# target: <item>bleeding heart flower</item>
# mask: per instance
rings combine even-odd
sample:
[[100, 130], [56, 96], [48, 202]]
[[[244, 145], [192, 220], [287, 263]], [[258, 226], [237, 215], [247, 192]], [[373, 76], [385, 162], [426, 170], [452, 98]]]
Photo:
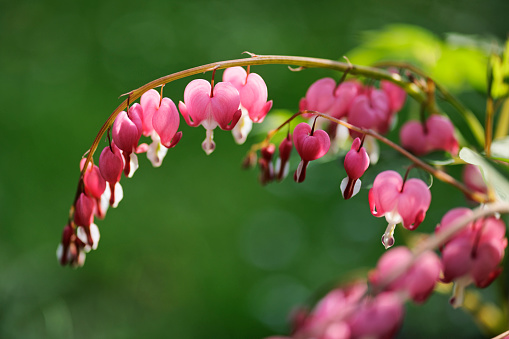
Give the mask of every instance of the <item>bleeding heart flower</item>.
[[[392, 116], [387, 95], [384, 91], [372, 88], [366, 88], [363, 94], [357, 95], [351, 104], [348, 114], [348, 121], [355, 126], [367, 129], [372, 129], [383, 134], [387, 132], [392, 121]], [[358, 137], [362, 136], [358, 132], [350, 131], [351, 137]]]
[[302, 98], [299, 104], [300, 111], [307, 110], [315, 111], [329, 115], [339, 119], [346, 115], [354, 99], [362, 90], [362, 85], [356, 81], [345, 81], [337, 85], [335, 80], [331, 78], [324, 78], [317, 81], [310, 86], [306, 94], [305, 98]]
[[231, 83], [238, 91], [240, 96], [240, 107], [242, 115], [238, 123], [232, 130], [235, 140], [239, 144], [244, 143], [252, 127], [252, 122], [261, 123], [272, 106], [272, 100], [267, 102], [268, 93], [266, 85], [262, 77], [255, 73], [248, 73], [240, 66], [226, 69], [223, 74], [223, 81]]
[[416, 303], [423, 303], [429, 297], [438, 281], [442, 266], [439, 258], [433, 251], [428, 251], [422, 254], [409, 266], [413, 258], [411, 251], [406, 247], [401, 246], [389, 250], [382, 255], [378, 262], [375, 270], [370, 274], [369, 279], [375, 288], [381, 288], [380, 284], [384, 283], [387, 278], [400, 271], [404, 267], [408, 267], [405, 271], [401, 273], [399, 277], [386, 286], [385, 285], [383, 291], [390, 291], [403, 292]]
[[289, 169], [289, 161], [291, 153], [293, 147], [292, 136], [288, 133], [286, 138], [282, 140], [279, 146], [279, 156], [277, 159], [275, 169], [277, 180], [280, 181], [284, 179], [288, 175]]
[[411, 152], [417, 155], [424, 155], [437, 150], [443, 150], [449, 152], [454, 155], [458, 154], [459, 145], [454, 135], [454, 127], [450, 121], [444, 117], [434, 114], [428, 118], [424, 126], [422, 123], [415, 121], [410, 121], [404, 124], [400, 131], [400, 138], [402, 146]]
[[182, 137], [182, 132], [177, 132], [180, 119], [178, 111], [172, 100], [166, 97], [161, 99], [159, 92], [153, 89], [142, 94], [140, 101], [142, 109], [143, 135], [151, 137], [152, 141], [151, 145], [143, 144], [139, 145], [136, 149], [136, 153], [147, 153], [147, 157], [151, 162], [154, 167], [160, 167], [169, 147], [170, 148], [175, 147]]
[[385, 171], [377, 175], [372, 187], [369, 192], [369, 202], [372, 214], [377, 217], [384, 216], [389, 224], [382, 238], [382, 242], [386, 249], [390, 247], [394, 244], [394, 229], [398, 223], [402, 223], [404, 227], [410, 230], [415, 230], [423, 220], [431, 201], [431, 194], [427, 186], [422, 180], [413, 178], [404, 182], [400, 175], [394, 171]]
[[[464, 289], [473, 282], [478, 288], [483, 288], [489, 285], [501, 272], [500, 264], [504, 256], [505, 249], [507, 246], [506, 227], [503, 221], [494, 217], [490, 217], [472, 222], [446, 242], [442, 250], [443, 282], [455, 282], [454, 294], [451, 300], [452, 307], [460, 307], [463, 301]], [[471, 216], [473, 212], [466, 208], [456, 208], [445, 214], [435, 232], [440, 233], [462, 218]]]
[[362, 176], [369, 166], [370, 160], [366, 150], [362, 145], [360, 138], [355, 138], [352, 144], [351, 150], [345, 155], [344, 166], [348, 176], [342, 180], [340, 187], [344, 199], [349, 199], [359, 192], [361, 185], [360, 177]]
[[330, 147], [330, 139], [327, 133], [322, 130], [314, 130], [306, 123], [300, 123], [295, 128], [293, 134], [293, 141], [296, 149], [302, 159], [294, 175], [295, 182], [303, 182], [305, 178], [307, 166], [310, 161], [318, 159], [326, 154]]
[[213, 140], [213, 130], [218, 126], [224, 130], [232, 130], [240, 119], [242, 113], [239, 108], [240, 104], [240, 99], [239, 92], [229, 82], [219, 82], [211, 91], [211, 86], [208, 81], [201, 79], [197, 79], [190, 82], [186, 87], [184, 94], [184, 102], [179, 102], [179, 109], [186, 122], [189, 126], [195, 127], [201, 125], [206, 129], [206, 140], [201, 144], [206, 154], [212, 153], [215, 148], [215, 144]]

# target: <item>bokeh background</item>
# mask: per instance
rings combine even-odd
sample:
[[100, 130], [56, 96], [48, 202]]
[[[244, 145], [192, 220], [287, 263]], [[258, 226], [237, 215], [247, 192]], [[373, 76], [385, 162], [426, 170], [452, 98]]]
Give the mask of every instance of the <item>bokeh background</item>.
[[[338, 185], [344, 174], [339, 159], [310, 168], [306, 182], [298, 186], [291, 180], [263, 187], [257, 182], [258, 171], [241, 171], [240, 162], [255, 136], [242, 146], [235, 145], [229, 132], [216, 133], [217, 150], [208, 158], [199, 147], [205, 135], [202, 128], [192, 129], [180, 121], [184, 136], [177, 148], [170, 150], [161, 168], [154, 169], [145, 157], [140, 157], [140, 168], [132, 180], [123, 180], [125, 197], [118, 209], [109, 211], [106, 220], [97, 222], [102, 233], [99, 248], [88, 255], [85, 267], [77, 270], [59, 267], [54, 254], [74, 196], [79, 172], [78, 163], [109, 114], [120, 103], [119, 95], [161, 76], [209, 62], [242, 57], [241, 53], [300, 55], [338, 59], [362, 43], [365, 31], [379, 31], [392, 24], [409, 24], [423, 27], [438, 39], [444, 39], [450, 31], [494, 41], [503, 40], [508, 32], [509, 3], [505, 0], [443, 0], [289, 1], [157, 1], [60, 1], [0, 1], [0, 80], [2, 156], [0, 162], [0, 338], [258, 338], [288, 331], [287, 315], [297, 305], [313, 302], [329, 288], [373, 267], [383, 250], [379, 240], [386, 222], [370, 216], [366, 189], [348, 203], [340, 198]], [[401, 337], [484, 337], [467, 313], [449, 308], [446, 295], [437, 294], [424, 307], [409, 306]], [[308, 86], [319, 77], [336, 75], [324, 70], [289, 71], [285, 66], [265, 66], [251, 69], [265, 77], [275, 108], [295, 111]], [[430, 233], [447, 209], [467, 203], [460, 194], [436, 182], [431, 210], [419, 230]], [[482, 94], [468, 87], [458, 94], [479, 114], [483, 109]], [[185, 79], [165, 87], [165, 93], [176, 102], [182, 99]], [[397, 236], [402, 241], [407, 235], [399, 230]]]

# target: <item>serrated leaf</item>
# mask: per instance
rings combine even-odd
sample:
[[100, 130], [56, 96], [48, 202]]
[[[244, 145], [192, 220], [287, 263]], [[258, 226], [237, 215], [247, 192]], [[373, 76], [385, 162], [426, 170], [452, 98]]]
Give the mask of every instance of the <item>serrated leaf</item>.
[[464, 147], [459, 151], [459, 157], [467, 163], [479, 166], [483, 175], [483, 177], [488, 186], [495, 191], [496, 196], [498, 200], [509, 202], [509, 181], [499, 172], [490, 164], [489, 160], [468, 148]]

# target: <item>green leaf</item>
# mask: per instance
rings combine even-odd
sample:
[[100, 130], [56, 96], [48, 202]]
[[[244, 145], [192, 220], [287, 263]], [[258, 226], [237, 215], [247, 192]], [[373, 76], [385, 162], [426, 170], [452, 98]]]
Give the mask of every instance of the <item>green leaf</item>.
[[507, 40], [504, 52], [501, 56], [493, 53], [490, 59], [491, 79], [491, 94], [493, 98], [498, 98], [503, 97], [509, 95], [509, 40]]
[[493, 141], [491, 145], [491, 153], [492, 157], [502, 161], [509, 162], [509, 137], [505, 137], [505, 138]]
[[487, 159], [475, 152], [468, 148], [464, 147], [459, 151], [459, 157], [466, 162], [472, 164], [479, 166], [483, 175], [485, 181], [490, 188], [494, 190], [495, 193], [498, 200], [509, 202], [509, 182], [507, 178], [498, 171], [496, 170], [494, 165]]

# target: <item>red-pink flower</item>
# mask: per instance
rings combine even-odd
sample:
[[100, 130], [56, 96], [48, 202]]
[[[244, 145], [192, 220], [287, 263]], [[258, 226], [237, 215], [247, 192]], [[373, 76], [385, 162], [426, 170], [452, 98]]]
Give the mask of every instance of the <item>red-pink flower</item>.
[[402, 322], [404, 313], [404, 309], [403, 304], [400, 298], [397, 294], [390, 292], [384, 292], [371, 299], [366, 298], [357, 310], [348, 321], [351, 332], [350, 338], [363, 338], [384, 339], [394, 337]]
[[208, 81], [201, 79], [197, 79], [190, 82], [186, 87], [184, 94], [184, 102], [179, 102], [179, 109], [188, 125], [194, 127], [201, 125], [206, 129], [207, 136], [201, 147], [208, 154], [212, 153], [215, 148], [215, 144], [213, 140], [213, 130], [218, 126], [224, 130], [232, 130], [239, 120], [241, 116], [239, 92], [229, 82], [218, 82], [211, 91], [211, 86]]
[[[386, 80], [381, 80], [380, 85], [381, 89], [388, 95], [389, 101], [390, 110], [393, 114], [401, 110], [405, 102], [406, 98], [406, 92], [400, 87], [394, 83]], [[394, 73], [393, 77], [399, 76], [396, 69], [389, 70]]]
[[[373, 88], [366, 88], [364, 93], [357, 95], [351, 104], [348, 113], [348, 121], [355, 126], [367, 129], [372, 129], [383, 134], [387, 132], [392, 121], [392, 113], [390, 109], [389, 99], [384, 91]], [[350, 134], [354, 137], [358, 137], [362, 136], [358, 132], [350, 131]]]
[[238, 123], [232, 131], [236, 142], [240, 144], [244, 143], [252, 127], [252, 122], [261, 123], [272, 106], [272, 100], [267, 102], [268, 93], [266, 85], [262, 77], [255, 73], [247, 73], [244, 68], [239, 66], [226, 69], [223, 74], [223, 81], [231, 83], [238, 91], [240, 96], [240, 108], [242, 111], [242, 115]]
[[120, 180], [124, 164], [123, 163], [123, 159], [120, 151], [113, 142], [110, 146], [106, 146], [101, 153], [99, 160], [99, 167], [102, 177], [108, 182], [109, 194], [109, 204], [114, 207], [116, 207], [121, 199], [123, 195], [121, 187], [119, 182]]
[[140, 101], [141, 107], [143, 108], [142, 112], [143, 134], [151, 137], [152, 141], [151, 145], [142, 144], [136, 150], [137, 153], [147, 152], [147, 157], [151, 162], [154, 167], [159, 167], [167, 152], [168, 148], [175, 147], [182, 137], [182, 132], [177, 132], [180, 119], [178, 111], [172, 100], [166, 97], [161, 99], [159, 92], [152, 89], [142, 95]]
[[260, 150], [260, 157], [258, 161], [260, 168], [261, 173], [259, 179], [261, 184], [264, 185], [274, 180], [274, 170], [272, 162], [272, 159], [275, 152], [275, 144], [270, 144]]
[[278, 182], [282, 180], [288, 175], [289, 169], [289, 161], [291, 153], [293, 147], [292, 136], [288, 133], [286, 138], [282, 140], [279, 146], [279, 155], [276, 162], [275, 171]]
[[137, 158], [135, 152], [140, 138], [142, 134], [142, 122], [141, 117], [143, 113], [143, 110], [140, 104], [135, 103], [134, 105], [129, 108], [129, 115], [124, 111], [120, 112], [115, 121], [112, 127], [112, 137], [115, 144], [122, 152], [124, 159], [124, 165], [125, 163], [124, 172], [125, 176], [132, 177], [138, 166]]
[[381, 284], [386, 283], [386, 279], [393, 276], [397, 272], [404, 270], [402, 273], [382, 290], [388, 291], [403, 292], [416, 303], [422, 303], [429, 297], [438, 281], [441, 270], [441, 262], [438, 256], [433, 252], [429, 251], [422, 254], [410, 265], [413, 259], [413, 255], [408, 248], [400, 246], [389, 250], [382, 255], [378, 262], [375, 270], [370, 274], [369, 279], [375, 288], [381, 288]]
[[379, 217], [384, 216], [389, 224], [382, 238], [382, 242], [387, 249], [394, 244], [394, 231], [395, 227], [398, 223], [402, 223], [404, 227], [410, 230], [414, 230], [424, 219], [426, 212], [429, 207], [431, 200], [431, 194], [427, 186], [422, 180], [413, 178], [404, 182], [400, 175], [394, 171], [385, 171], [377, 175], [372, 187], [369, 192], [369, 201], [371, 212], [374, 216]]
[[478, 166], [470, 164], [468, 164], [463, 167], [462, 177], [464, 184], [471, 190], [482, 193], [487, 194], [487, 187], [480, 170]]
[[424, 126], [422, 123], [415, 121], [410, 121], [404, 124], [400, 131], [400, 138], [402, 146], [417, 155], [424, 155], [433, 151], [442, 150], [449, 152], [454, 155], [458, 154], [459, 145], [454, 135], [454, 127], [450, 121], [444, 117], [435, 114], [430, 116]]
[[302, 98], [299, 104], [299, 108], [301, 111], [306, 110], [311, 110], [330, 115], [338, 119], [339, 119], [346, 115], [355, 97], [358, 95], [362, 88], [361, 84], [356, 81], [345, 81], [338, 85], [337, 85], [335, 80], [331, 78], [324, 78], [318, 80], [310, 86], [306, 94], [305, 98]]
[[[451, 302], [455, 308], [462, 304], [464, 288], [473, 282], [478, 287], [483, 288], [489, 285], [500, 274], [501, 270], [499, 266], [504, 256], [505, 249], [507, 246], [506, 227], [503, 221], [494, 217], [488, 217], [483, 219], [479, 219], [466, 225], [462, 231], [457, 233], [446, 243], [442, 249], [442, 255], [444, 282], [455, 281], [455, 288], [454, 295]], [[465, 208], [457, 208], [448, 212], [442, 219], [441, 223], [437, 227], [436, 232], [441, 232], [449, 227], [463, 218], [471, 216], [473, 212]]]
[[295, 128], [293, 134], [293, 141], [296, 149], [302, 159], [294, 175], [295, 182], [303, 182], [305, 178], [307, 165], [310, 161], [318, 159], [326, 154], [330, 147], [330, 139], [327, 133], [322, 130], [314, 130], [306, 123], [300, 123]]
[[340, 187], [344, 199], [348, 199], [355, 195], [359, 192], [361, 185], [360, 178], [368, 168], [370, 161], [369, 157], [359, 138], [355, 138], [352, 143], [351, 150], [345, 155], [344, 166], [348, 176], [342, 180]]

